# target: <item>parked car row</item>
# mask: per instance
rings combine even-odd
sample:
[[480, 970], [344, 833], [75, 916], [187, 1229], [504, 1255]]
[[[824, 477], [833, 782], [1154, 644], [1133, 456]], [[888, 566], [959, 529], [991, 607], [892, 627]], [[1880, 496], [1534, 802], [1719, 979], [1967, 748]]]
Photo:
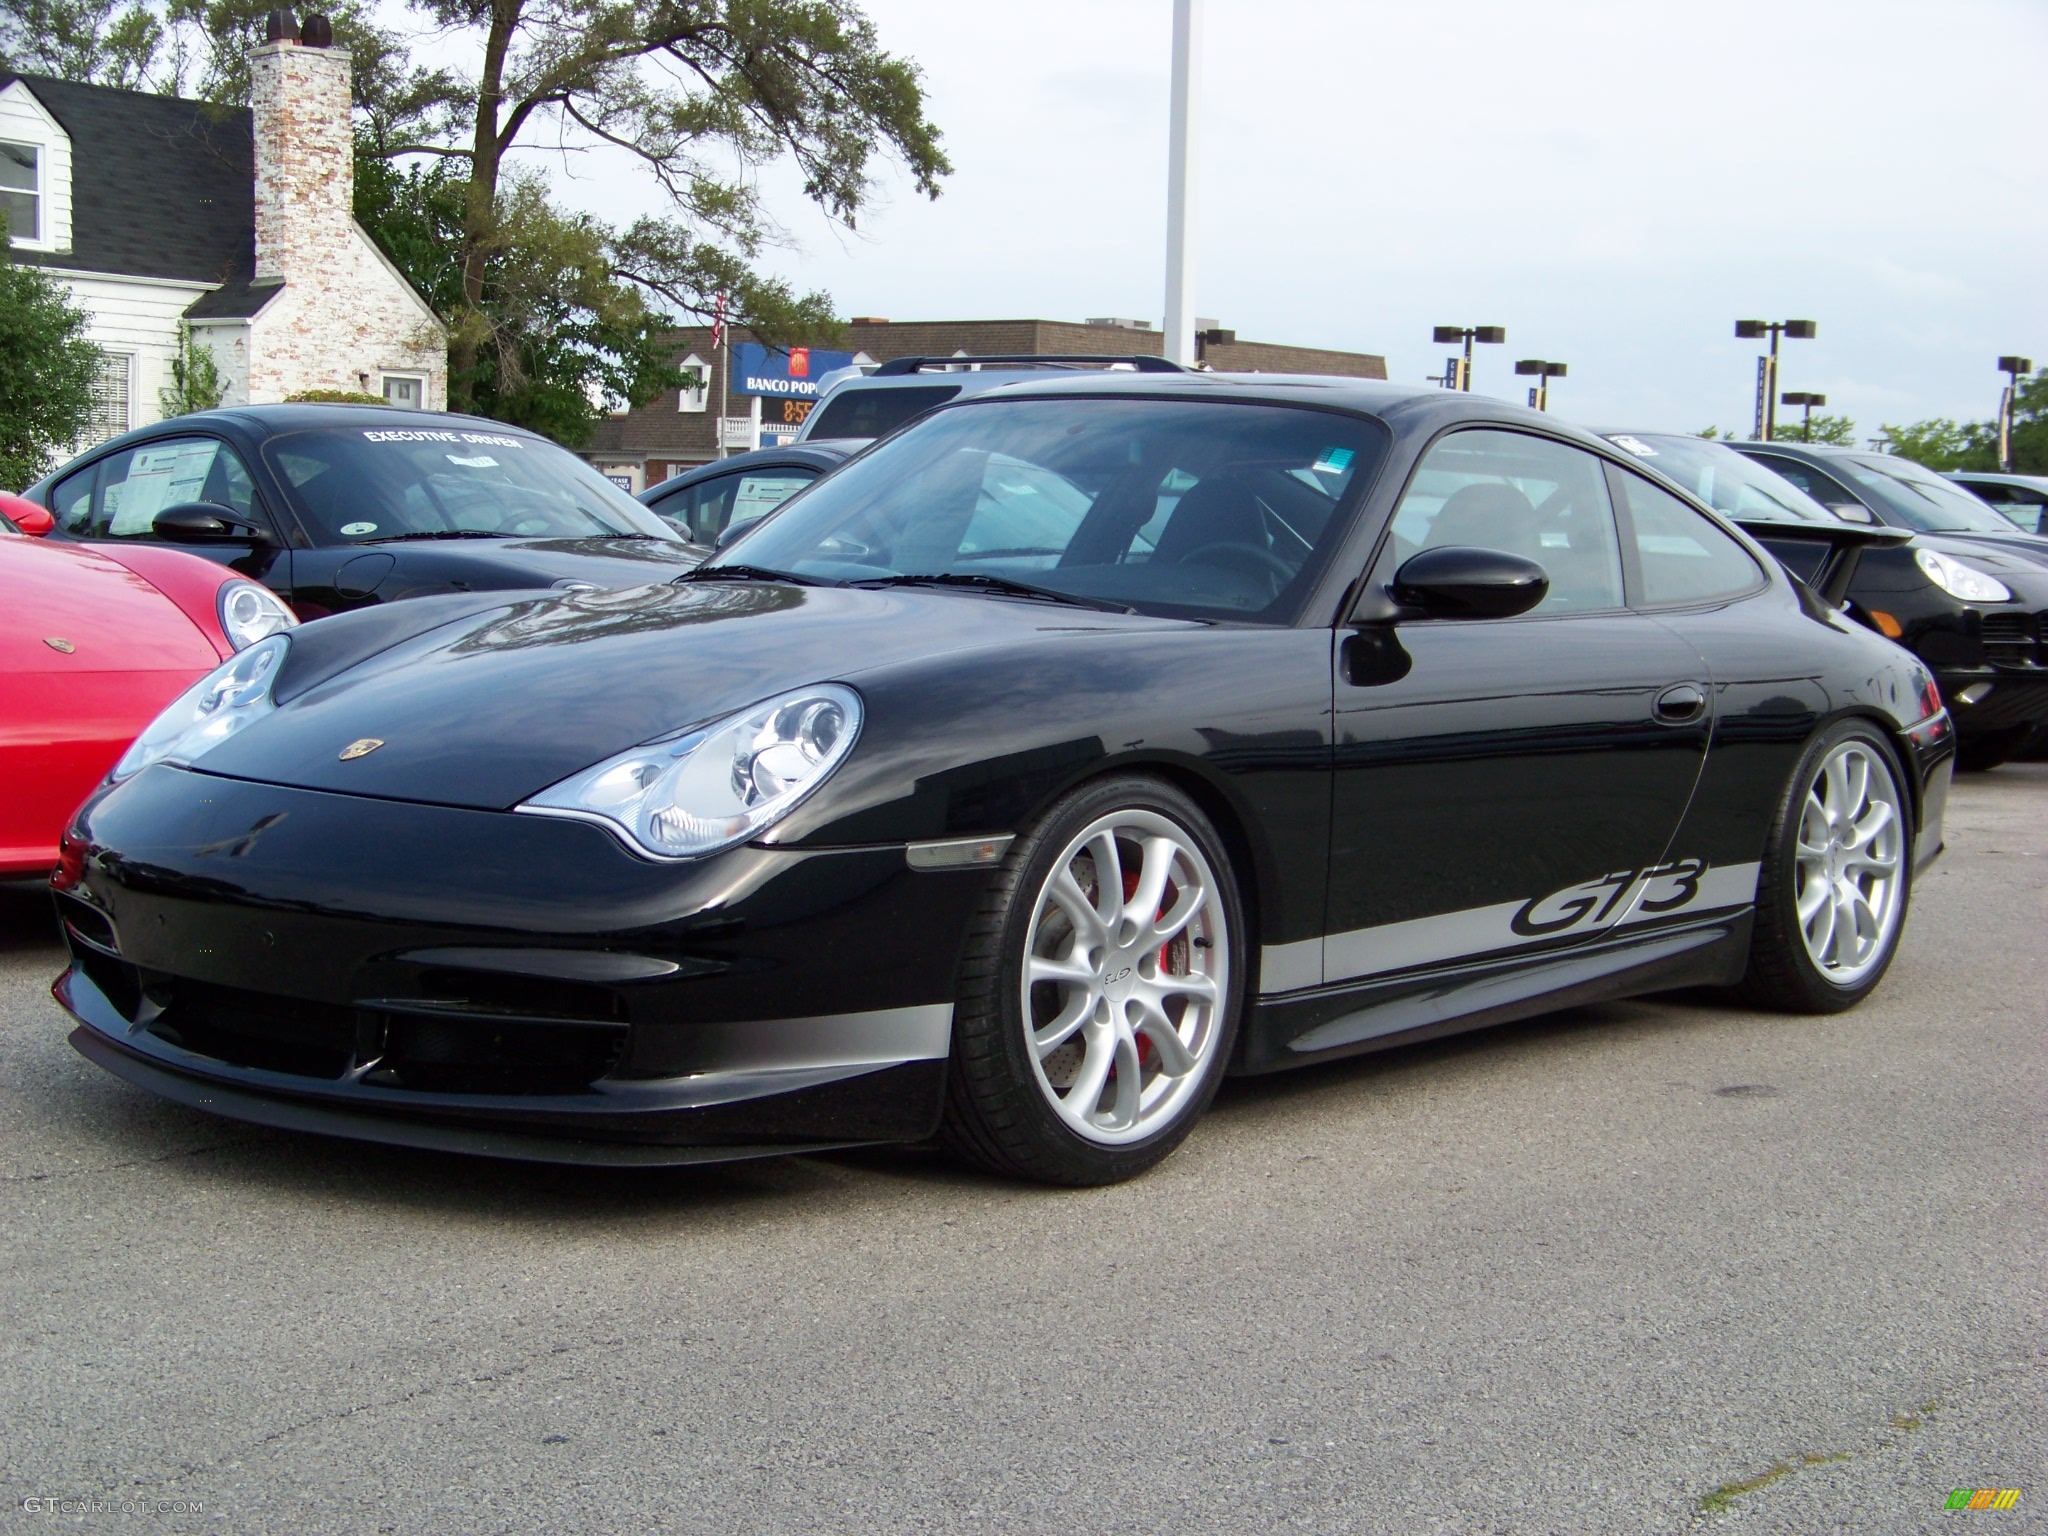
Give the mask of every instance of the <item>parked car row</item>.
[[[233, 651], [142, 731], [67, 825], [54, 884], [71, 960], [57, 987], [82, 1054], [152, 1092], [249, 1120], [377, 1140], [580, 1163], [683, 1162], [932, 1137], [1005, 1174], [1073, 1184], [1132, 1177], [1187, 1136], [1226, 1073], [1270, 1072], [1588, 1001], [1686, 985], [1728, 986], [1769, 1007], [1827, 1013], [1857, 1004], [1893, 963], [1915, 874], [1938, 854], [1957, 729], [1932, 666], [1879, 631], [1968, 638], [1989, 603], [1948, 586], [2005, 548], [1835, 515], [1736, 453], [1650, 433], [1602, 437], [1477, 395], [1352, 382], [1149, 369], [1041, 370], [956, 394], [861, 450], [775, 450], [669, 487], [674, 523], [541, 467], [538, 440], [453, 418], [275, 416], [138, 471], [114, 444], [35, 489], [72, 541], [201, 530], [263, 574], [322, 549], [356, 560], [464, 537], [596, 560], [624, 541], [654, 582], [563, 580], [523, 591], [496, 566], [399, 604], [405, 585]], [[301, 439], [329, 468], [294, 468]]]

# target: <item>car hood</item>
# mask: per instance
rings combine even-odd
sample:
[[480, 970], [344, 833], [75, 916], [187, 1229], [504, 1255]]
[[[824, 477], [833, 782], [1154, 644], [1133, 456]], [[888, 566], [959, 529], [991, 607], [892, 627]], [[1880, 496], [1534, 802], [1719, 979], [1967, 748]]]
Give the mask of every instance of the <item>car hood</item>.
[[210, 639], [180, 607], [143, 576], [92, 547], [7, 536], [0, 555], [0, 677], [47, 673], [174, 671], [197, 677], [219, 663], [219, 654]]
[[[773, 582], [701, 582], [509, 599], [429, 598], [320, 621], [299, 634], [278, 683], [279, 709], [210, 751], [196, 766], [211, 773], [315, 789], [478, 808], [508, 809], [555, 782], [634, 745], [718, 718], [786, 690], [824, 681], [853, 682], [870, 670], [925, 655], [962, 652], [1062, 630], [1175, 627], [1175, 622], [965, 593], [800, 587]], [[380, 746], [344, 762], [341, 750], [369, 738]]]
[[605, 538], [571, 539], [514, 538], [493, 540], [431, 539], [363, 545], [363, 553], [389, 553], [396, 566], [375, 588], [386, 598], [402, 597], [417, 589], [440, 590], [454, 584], [473, 590], [549, 587], [560, 581], [587, 582], [597, 587], [617, 588], [667, 580], [696, 567], [710, 552], [698, 546], [651, 539]]

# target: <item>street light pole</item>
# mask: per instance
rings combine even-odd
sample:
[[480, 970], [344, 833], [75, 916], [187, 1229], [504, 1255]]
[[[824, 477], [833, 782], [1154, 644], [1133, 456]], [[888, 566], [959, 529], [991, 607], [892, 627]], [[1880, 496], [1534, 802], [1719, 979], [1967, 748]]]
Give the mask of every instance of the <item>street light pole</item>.
[[1447, 387], [1470, 392], [1471, 380], [1474, 341], [1484, 344], [1500, 344], [1505, 342], [1505, 328], [1498, 326], [1461, 327], [1457, 326], [1435, 326], [1432, 333], [1435, 344], [1454, 344], [1462, 342], [1463, 349], [1462, 358], [1456, 361], [1455, 378]]
[[1814, 407], [1824, 407], [1827, 402], [1825, 394], [1809, 392], [1789, 391], [1781, 395], [1781, 402], [1786, 405], [1804, 407], [1804, 413], [1800, 440], [1804, 443], [1811, 443], [1811, 417]]
[[1167, 359], [1191, 367], [1196, 361], [1191, 225], [1193, 216], [1197, 72], [1200, 48], [1201, 0], [1174, 0], [1170, 95], [1170, 128], [1167, 201], [1166, 299], [1164, 353]]
[[1998, 420], [2000, 469], [2006, 473], [2013, 473], [2011, 441], [2018, 386], [2021, 378], [2032, 371], [2032, 360], [2017, 356], [2003, 356], [1998, 359], [1998, 369], [2008, 375], [2008, 383], [2003, 393]]
[[1768, 355], [1759, 359], [1759, 371], [1754, 438], [1763, 441], [1774, 440], [1775, 430], [1780, 336], [1796, 339], [1813, 339], [1817, 329], [1816, 322], [1809, 320], [1789, 320], [1780, 322], [1735, 321], [1735, 336], [1740, 339], [1758, 339], [1769, 335]]
[[1537, 376], [1540, 382], [1529, 390], [1529, 405], [1539, 411], [1547, 411], [1547, 386], [1550, 378], [1567, 376], [1567, 365], [1561, 362], [1533, 359], [1524, 359], [1515, 364], [1516, 375]]

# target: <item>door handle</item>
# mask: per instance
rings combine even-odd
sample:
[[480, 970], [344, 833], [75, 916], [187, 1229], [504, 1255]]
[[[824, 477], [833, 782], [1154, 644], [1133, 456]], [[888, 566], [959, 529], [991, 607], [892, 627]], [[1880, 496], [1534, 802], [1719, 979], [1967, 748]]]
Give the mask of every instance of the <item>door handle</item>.
[[1657, 698], [1654, 705], [1654, 717], [1661, 723], [1676, 725], [1689, 723], [1696, 720], [1704, 713], [1707, 701], [1705, 691], [1696, 684], [1682, 683], [1666, 689]]

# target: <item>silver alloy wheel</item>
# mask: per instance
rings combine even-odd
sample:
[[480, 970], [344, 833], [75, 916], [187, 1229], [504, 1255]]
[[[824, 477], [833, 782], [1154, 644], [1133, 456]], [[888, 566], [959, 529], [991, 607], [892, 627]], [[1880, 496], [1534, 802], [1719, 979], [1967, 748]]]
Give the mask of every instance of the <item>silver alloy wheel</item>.
[[1801, 810], [1796, 855], [1796, 912], [1807, 953], [1823, 977], [1837, 986], [1854, 986], [1884, 958], [1902, 912], [1905, 833], [1900, 794], [1892, 770], [1880, 751], [1868, 742], [1852, 739], [1839, 743], [1823, 760], [1810, 784]]
[[1167, 1125], [1199, 1090], [1220, 1037], [1229, 984], [1226, 913], [1215, 873], [1193, 837], [1168, 817], [1148, 810], [1126, 809], [1098, 818], [1068, 843], [1037, 894], [1021, 976], [1027, 1046], [1039, 1087], [1064, 1124], [1091, 1142], [1112, 1146], [1142, 1140]]

